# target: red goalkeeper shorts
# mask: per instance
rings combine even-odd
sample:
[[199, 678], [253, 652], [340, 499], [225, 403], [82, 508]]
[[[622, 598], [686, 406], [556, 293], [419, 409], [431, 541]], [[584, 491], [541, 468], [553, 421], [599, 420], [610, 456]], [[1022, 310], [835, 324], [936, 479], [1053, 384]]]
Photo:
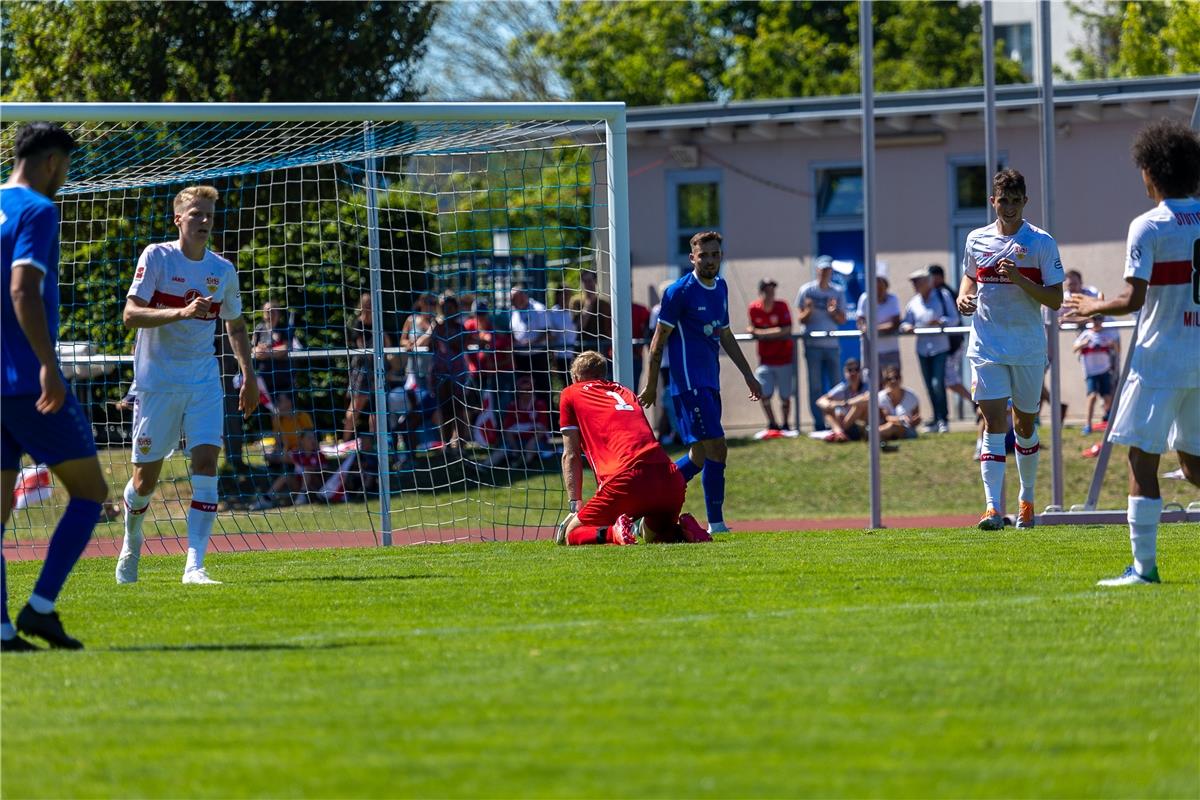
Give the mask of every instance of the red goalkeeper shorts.
[[633, 518], [643, 518], [650, 529], [659, 532], [669, 531], [676, 522], [684, 501], [686, 482], [674, 464], [667, 457], [663, 459], [640, 463], [606, 481], [578, 512], [579, 523], [588, 526], [608, 526], [614, 524], [620, 515], [625, 514]]

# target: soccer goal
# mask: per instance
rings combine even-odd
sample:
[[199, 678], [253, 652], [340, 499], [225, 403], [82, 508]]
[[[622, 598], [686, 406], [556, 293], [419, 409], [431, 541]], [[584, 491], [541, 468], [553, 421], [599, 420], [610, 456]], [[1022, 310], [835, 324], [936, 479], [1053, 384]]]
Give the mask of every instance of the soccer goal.
[[[227, 399], [225, 441], [214, 549], [266, 547], [285, 538], [327, 542], [433, 542], [533, 538], [553, 529], [566, 507], [560, 472], [557, 403], [572, 353], [597, 348], [611, 357], [617, 380], [632, 381], [625, 112], [623, 103], [588, 104], [111, 104], [3, 104], [0, 155], [6, 174], [11, 168], [13, 135], [22, 121], [62, 122], [79, 140], [68, 182], [60, 192], [62, 315], [59, 350], [65, 374], [90, 415], [116, 501], [130, 473], [130, 389], [134, 335], [120, 319], [140, 251], [150, 243], [176, 239], [171, 200], [185, 185], [212, 184], [221, 195], [210, 247], [238, 269], [264, 406], [244, 422], [236, 410], [236, 361], [222, 330], [217, 345]], [[148, 547], [187, 536], [188, 467], [182, 444], [168, 459], [145, 525]], [[23, 543], [47, 538], [66, 498], [30, 463], [20, 482], [11, 532]], [[97, 538], [121, 542], [120, 516], [97, 528]]]

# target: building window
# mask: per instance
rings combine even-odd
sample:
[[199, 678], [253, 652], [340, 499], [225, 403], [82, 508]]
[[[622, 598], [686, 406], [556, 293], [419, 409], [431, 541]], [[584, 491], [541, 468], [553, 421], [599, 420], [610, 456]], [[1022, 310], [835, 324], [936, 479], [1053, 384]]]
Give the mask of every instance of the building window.
[[954, 211], [959, 212], [986, 211], [990, 194], [988, 178], [983, 164], [959, 164], [954, 167]]
[[864, 191], [862, 171], [860, 168], [821, 169], [818, 174], [817, 211], [818, 219], [854, 217], [862, 217], [864, 209]]
[[1032, 23], [1028, 22], [996, 25], [994, 29], [995, 38], [997, 42], [1003, 42], [1005, 52], [1009, 58], [1021, 65], [1022, 70], [1027, 78], [1033, 75], [1033, 56]]
[[722, 221], [721, 174], [719, 170], [701, 170], [674, 171], [667, 173], [668, 220], [671, 226], [669, 244], [669, 260], [683, 266], [688, 264], [691, 237], [697, 233], [710, 230], [721, 231]]

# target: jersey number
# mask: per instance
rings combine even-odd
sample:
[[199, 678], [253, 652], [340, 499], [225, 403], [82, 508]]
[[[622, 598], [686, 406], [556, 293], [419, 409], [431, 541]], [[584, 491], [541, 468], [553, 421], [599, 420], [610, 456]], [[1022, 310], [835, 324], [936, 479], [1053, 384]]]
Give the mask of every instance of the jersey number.
[[631, 411], [636, 410], [634, 406], [627, 403], [621, 395], [614, 391], [609, 390], [605, 393], [616, 400], [614, 408], [619, 411]]
[[1193, 242], [1192, 265], [1192, 277], [1191, 282], [1193, 304], [1200, 305], [1200, 237]]

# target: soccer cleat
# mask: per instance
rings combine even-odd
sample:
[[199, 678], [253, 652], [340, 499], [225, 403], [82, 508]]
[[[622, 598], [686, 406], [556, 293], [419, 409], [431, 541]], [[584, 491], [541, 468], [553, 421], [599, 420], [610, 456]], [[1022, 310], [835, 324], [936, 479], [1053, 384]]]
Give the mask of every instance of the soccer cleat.
[[1033, 504], [1025, 501], [1019, 501], [1019, 509], [1018, 516], [1015, 527], [1019, 529], [1030, 529], [1035, 527], [1035, 520]]
[[683, 534], [684, 540], [689, 543], [696, 543], [709, 542], [713, 541], [711, 537], [704, 527], [700, 525], [693, 515], [684, 513], [680, 515], [678, 522]]
[[1109, 587], [1124, 586], [1157, 584], [1161, 583], [1156, 567], [1144, 575], [1138, 573], [1133, 565], [1129, 565], [1120, 576], [1113, 578], [1098, 581], [1097, 585]]
[[42, 649], [17, 634], [13, 638], [0, 640], [0, 652], [36, 652]]
[[197, 567], [185, 571], [182, 578], [182, 584], [209, 585], [221, 585], [222, 582], [211, 578], [204, 567]]
[[707, 529], [707, 533], [711, 534], [728, 533], [732, 532], [725, 522], [710, 522]]
[[622, 514], [610, 528], [611, 544], [618, 545], [633, 545], [637, 544], [637, 539], [634, 528], [634, 522], [630, 516]]
[[128, 551], [123, 549], [119, 557], [116, 565], [115, 574], [116, 583], [121, 584], [129, 584], [137, 582], [138, 578], [138, 570], [140, 558], [140, 551]]
[[56, 611], [43, 614], [36, 611], [30, 606], [26, 605], [19, 614], [16, 621], [16, 626], [18, 630], [29, 635], [38, 637], [44, 640], [53, 648], [76, 650], [83, 649], [83, 644], [67, 634], [63, 628]]
[[988, 510], [981, 518], [977, 526], [979, 530], [990, 531], [995, 531], [1002, 530], [1005, 525], [1004, 517], [994, 508], [989, 506]]

